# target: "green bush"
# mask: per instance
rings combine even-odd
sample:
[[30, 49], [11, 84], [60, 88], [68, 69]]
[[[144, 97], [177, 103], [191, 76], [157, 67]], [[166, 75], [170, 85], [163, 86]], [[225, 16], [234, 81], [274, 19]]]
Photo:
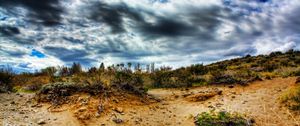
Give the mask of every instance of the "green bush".
[[198, 126], [252, 126], [254, 122], [254, 120], [248, 120], [243, 116], [237, 113], [229, 113], [225, 111], [217, 112], [211, 111], [213, 112], [203, 112], [199, 114], [194, 118], [195, 120], [195, 125]]

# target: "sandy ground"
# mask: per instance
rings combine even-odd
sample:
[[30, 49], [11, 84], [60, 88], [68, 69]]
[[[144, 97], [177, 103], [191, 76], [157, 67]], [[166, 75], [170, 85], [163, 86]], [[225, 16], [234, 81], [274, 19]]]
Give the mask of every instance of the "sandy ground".
[[[51, 126], [55, 125], [70, 126], [84, 125], [99, 126], [127, 125], [130, 126], [163, 126], [167, 125], [174, 126], [190, 126], [194, 125], [193, 120], [193, 116], [204, 111], [208, 111], [213, 109], [218, 110], [225, 110], [231, 112], [238, 112], [249, 116], [255, 119], [255, 125], [262, 126], [296, 126], [300, 124], [300, 116], [293, 115], [290, 111], [280, 105], [278, 98], [281, 94], [291, 86], [295, 84], [295, 78], [277, 78], [275, 79], [255, 82], [246, 87], [238, 86], [231, 88], [227, 86], [217, 86], [197, 87], [186, 90], [187, 89], [154, 89], [149, 91], [148, 93], [161, 100], [161, 102], [144, 105], [119, 105], [123, 112], [119, 112], [111, 111], [99, 116], [98, 118], [93, 118], [83, 123], [75, 118], [73, 109], [63, 108], [62, 107], [60, 112], [49, 112], [47, 107], [51, 106], [46, 104], [40, 105], [31, 100], [34, 94], [27, 94], [23, 93], [19, 94], [14, 93], [10, 94], [0, 94], [0, 121], [2, 125], [47, 125]], [[204, 91], [215, 89], [222, 90], [222, 94], [204, 101], [195, 102], [189, 101], [185, 95], [194, 94]], [[124, 122], [118, 124], [111, 120], [115, 118], [121, 119]]]

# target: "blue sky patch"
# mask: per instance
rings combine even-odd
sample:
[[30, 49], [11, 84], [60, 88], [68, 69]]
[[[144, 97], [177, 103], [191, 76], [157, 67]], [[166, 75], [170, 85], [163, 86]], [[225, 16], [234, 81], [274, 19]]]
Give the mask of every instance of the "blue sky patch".
[[34, 49], [32, 49], [30, 57], [31, 56], [39, 58], [45, 58], [45, 54], [41, 53], [41, 52]]

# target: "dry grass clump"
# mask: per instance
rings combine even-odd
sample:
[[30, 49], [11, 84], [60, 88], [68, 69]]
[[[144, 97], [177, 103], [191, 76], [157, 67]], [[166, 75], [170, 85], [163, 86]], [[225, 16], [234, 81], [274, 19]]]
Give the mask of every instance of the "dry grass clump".
[[292, 110], [296, 110], [299, 111], [300, 109], [300, 84], [299, 86], [300, 82], [300, 78], [299, 76], [296, 80], [296, 85], [292, 87], [281, 96], [280, 99], [281, 103], [285, 105], [287, 107]]

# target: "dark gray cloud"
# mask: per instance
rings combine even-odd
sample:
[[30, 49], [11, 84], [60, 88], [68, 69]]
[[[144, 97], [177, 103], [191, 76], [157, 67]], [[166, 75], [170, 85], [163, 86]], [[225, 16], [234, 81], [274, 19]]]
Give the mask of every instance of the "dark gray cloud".
[[[198, 8], [188, 8], [185, 10], [183, 10], [187, 12], [178, 13], [178, 15], [175, 14], [170, 16], [160, 16], [152, 12], [145, 10], [137, 8], [130, 7], [124, 3], [116, 4], [112, 5], [100, 2], [96, 3], [98, 4], [94, 4], [89, 8], [93, 8], [90, 13], [89, 16], [90, 19], [104, 23], [110, 26], [113, 33], [122, 33], [127, 31], [125, 25], [124, 18], [129, 18], [133, 23], [132, 27], [139, 33], [145, 36], [152, 37], [169, 37], [186, 36], [190, 36], [199, 35], [204, 38], [211, 38], [212, 33], [221, 22], [218, 18], [222, 16], [221, 14], [224, 8], [216, 7], [196, 9]], [[176, 16], [182, 15], [190, 21], [186, 22]], [[145, 16], [148, 16], [154, 20], [154, 22], [152, 22], [145, 20]]]
[[63, 13], [63, 9], [61, 5], [59, 0], [0, 0], [0, 7], [5, 8], [9, 11], [12, 12], [14, 12], [15, 7], [22, 7], [26, 8], [29, 12], [27, 16], [28, 16], [30, 21], [36, 23], [40, 23], [44, 25], [49, 26], [60, 24], [61, 18], [62, 20], [61, 14]]
[[106, 4], [107, 3], [98, 2], [91, 6], [93, 7], [90, 8], [93, 8], [89, 18], [93, 20], [102, 22], [110, 26], [113, 33], [116, 33], [125, 32], [125, 30], [123, 24], [123, 18], [122, 20], [123, 15], [129, 13], [129, 11], [126, 11], [128, 7], [127, 6], [126, 4], [114, 5], [114, 6]]
[[62, 37], [63, 39], [70, 42], [74, 44], [82, 44], [85, 42], [83, 40], [77, 39], [73, 37], [64, 37], [66, 36]]
[[279, 23], [282, 23], [281, 28], [287, 32], [290, 32], [287, 34], [296, 33], [294, 32], [299, 33], [300, 33], [300, 17], [299, 19], [300, 15], [300, 7], [298, 7], [294, 9], [293, 8], [292, 12], [288, 13], [285, 13], [286, 17], [286, 20], [285, 20]]
[[0, 33], [4, 36], [11, 36], [15, 35], [20, 34], [20, 30], [16, 27], [10, 26], [0, 26]]
[[148, 36], [155, 36], [153, 37], [160, 36], [166, 36], [170, 37], [183, 36], [189, 36], [194, 35], [197, 29], [194, 28], [196, 27], [191, 26], [179, 21], [174, 20], [174, 19], [161, 18], [155, 17], [158, 18], [156, 22], [154, 23], [150, 23], [144, 22], [139, 26], [137, 26], [141, 33], [142, 33]]
[[54, 56], [67, 63], [78, 62], [86, 66], [90, 66], [93, 62], [97, 61], [97, 59], [93, 59], [88, 57], [89, 55], [88, 51], [86, 50], [73, 49], [69, 49], [62, 47], [53, 47], [47, 46], [43, 48], [46, 50], [46, 54]]

